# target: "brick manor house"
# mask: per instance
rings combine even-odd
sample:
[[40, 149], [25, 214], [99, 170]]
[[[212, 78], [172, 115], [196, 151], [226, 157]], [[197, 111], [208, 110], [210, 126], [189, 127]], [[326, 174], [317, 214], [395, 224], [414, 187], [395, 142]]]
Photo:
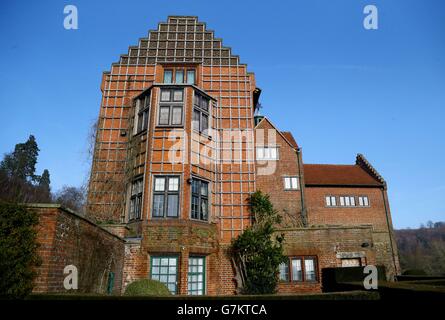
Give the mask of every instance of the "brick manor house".
[[[205, 24], [192, 16], [171, 16], [144, 37], [104, 73], [101, 86], [102, 95], [89, 190], [87, 215], [77, 220], [101, 230], [100, 241], [114, 252], [109, 263], [116, 291], [123, 291], [126, 285], [137, 279], [151, 278], [164, 282], [172, 293], [186, 295], [230, 295], [236, 292], [235, 275], [227, 249], [233, 239], [253, 222], [248, 203], [248, 196], [257, 190], [267, 193], [283, 219], [277, 230], [285, 235], [284, 247], [288, 261], [280, 266], [280, 280], [278, 289], [279, 293], [318, 292], [322, 291], [321, 272], [323, 268], [374, 265], [384, 265], [389, 280], [399, 273], [398, 253], [393, 233], [386, 182], [362, 154], [357, 154], [354, 164], [306, 164], [303, 160], [302, 150], [290, 132], [279, 130], [269, 118], [257, 115], [261, 91], [256, 85], [255, 76]], [[56, 211], [74, 217], [75, 213], [59, 207], [44, 209]], [[110, 284], [108, 274], [100, 282]], [[40, 291], [52, 290], [47, 286]]]

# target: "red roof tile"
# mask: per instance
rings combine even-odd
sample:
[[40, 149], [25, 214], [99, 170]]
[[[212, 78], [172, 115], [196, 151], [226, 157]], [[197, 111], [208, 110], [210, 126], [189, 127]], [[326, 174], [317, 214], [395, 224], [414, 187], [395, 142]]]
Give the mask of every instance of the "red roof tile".
[[304, 164], [304, 176], [306, 185], [319, 185], [342, 186], [382, 186], [384, 185], [369, 174], [358, 165], [342, 165], [320, 164]]

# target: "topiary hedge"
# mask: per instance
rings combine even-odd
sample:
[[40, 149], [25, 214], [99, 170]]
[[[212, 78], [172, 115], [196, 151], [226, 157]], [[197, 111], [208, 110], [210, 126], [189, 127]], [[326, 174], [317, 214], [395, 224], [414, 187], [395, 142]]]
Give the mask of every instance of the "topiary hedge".
[[129, 296], [167, 296], [171, 295], [171, 294], [167, 287], [161, 282], [149, 279], [144, 279], [142, 280], [138, 280], [133, 282], [128, 285], [125, 291], [124, 295]]
[[38, 245], [36, 239], [37, 236], [36, 227], [38, 223], [38, 217], [36, 213], [20, 205], [0, 202], [0, 296], [5, 296], [9, 298], [22, 298], [28, 295], [33, 290], [33, 281], [37, 274], [35, 269], [40, 265], [41, 260], [37, 252]]

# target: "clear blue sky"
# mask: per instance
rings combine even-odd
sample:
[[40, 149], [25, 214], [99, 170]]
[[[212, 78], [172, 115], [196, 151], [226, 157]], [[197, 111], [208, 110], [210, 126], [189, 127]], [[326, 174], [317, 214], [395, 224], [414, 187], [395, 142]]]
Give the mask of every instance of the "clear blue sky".
[[[90, 126], [98, 114], [101, 95], [99, 87], [102, 73], [143, 36], [169, 15], [196, 15], [212, 29], [256, 74], [258, 86], [263, 89], [262, 99], [263, 111], [281, 130], [291, 130], [303, 149], [305, 163], [353, 163], [357, 152], [363, 153], [388, 181], [390, 201], [395, 228], [416, 227], [422, 222], [445, 220], [444, 122], [445, 118], [445, 0], [361, 1], [357, 0], [301, 1], [199, 1], [195, 0], [119, 1], [3, 1], [0, 6], [0, 154], [11, 151], [16, 143], [25, 141], [30, 133], [36, 136], [40, 149], [38, 168], [39, 173], [45, 168], [50, 169], [53, 191], [64, 185], [81, 185], [89, 164], [86, 160], [87, 134]], [[63, 7], [68, 4], [76, 5], [79, 11], [79, 29], [68, 31], [63, 28]], [[370, 31], [363, 28], [363, 7], [373, 3], [379, 10], [379, 29]]]

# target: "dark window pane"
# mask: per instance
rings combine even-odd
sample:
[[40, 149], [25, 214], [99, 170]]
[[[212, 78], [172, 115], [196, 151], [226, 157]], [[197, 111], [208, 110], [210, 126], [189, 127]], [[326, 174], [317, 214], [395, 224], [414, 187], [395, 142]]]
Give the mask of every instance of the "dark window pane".
[[199, 219], [199, 197], [197, 196], [192, 196], [191, 213], [192, 218], [195, 219]]
[[169, 107], [160, 107], [159, 122], [160, 125], [168, 125], [169, 123]]
[[203, 110], [208, 111], [209, 102], [207, 98], [202, 97], [201, 100], [201, 105], [200, 105]]
[[164, 213], [164, 195], [160, 195], [156, 194], [153, 199], [153, 216], [156, 217], [163, 217]]
[[202, 114], [201, 121], [201, 132], [207, 133], [208, 129], [208, 116], [204, 114]]
[[172, 112], [172, 120], [171, 124], [174, 125], [178, 125], [182, 124], [182, 107], [173, 107]]
[[177, 217], [178, 215], [178, 202], [179, 196], [176, 194], [170, 194], [168, 195], [167, 216], [170, 217]]
[[193, 129], [199, 131], [200, 114], [201, 113], [197, 110], [194, 110], [193, 115], [192, 125]]
[[164, 70], [164, 83], [172, 83], [172, 70]]
[[203, 196], [207, 196], [208, 194], [208, 183], [204, 182], [201, 182], [201, 195]]
[[195, 93], [194, 100], [194, 104], [199, 107], [200, 105], [200, 97], [199, 95]]
[[207, 220], [208, 216], [208, 201], [205, 199], [201, 199], [201, 220]]

